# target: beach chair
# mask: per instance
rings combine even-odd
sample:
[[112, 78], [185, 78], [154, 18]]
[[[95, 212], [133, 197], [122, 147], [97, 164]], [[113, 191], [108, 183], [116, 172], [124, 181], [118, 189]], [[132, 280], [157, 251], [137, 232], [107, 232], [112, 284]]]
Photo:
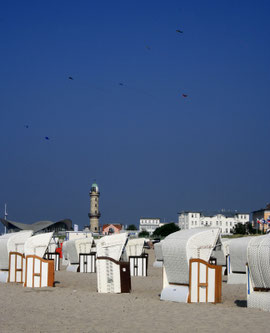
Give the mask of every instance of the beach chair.
[[[23, 231], [14, 233], [6, 234], [0, 237], [0, 281], [3, 282], [17, 282], [16, 275], [20, 279], [20, 275], [19, 273], [22, 268], [21, 265], [21, 256], [24, 251], [24, 244], [27, 239], [33, 234], [33, 231]], [[12, 273], [11, 280], [9, 278], [10, 269]], [[12, 252], [12, 259], [11, 261], [10, 254]], [[18, 261], [16, 258], [18, 252]], [[15, 280], [13, 281], [13, 276]], [[23, 260], [22, 263], [23, 265]]]
[[69, 265], [69, 261], [68, 256], [67, 247], [66, 245], [68, 241], [64, 241], [62, 247], [62, 260], [61, 264], [64, 266], [68, 266]]
[[163, 266], [163, 262], [162, 245], [162, 241], [159, 242], [154, 244], [155, 260], [154, 264], [153, 262], [153, 267], [160, 268], [164, 267]]
[[220, 230], [217, 228], [198, 228], [175, 232], [164, 239], [162, 243], [163, 263], [163, 289], [161, 293], [161, 300], [165, 300], [188, 303], [210, 302], [215, 303], [221, 302], [222, 266], [212, 265], [209, 262], [213, 249], [220, 240]]
[[247, 306], [250, 308], [257, 308], [266, 311], [270, 311], [270, 235], [263, 236], [253, 237], [250, 241], [247, 248]]
[[55, 271], [59, 271], [60, 269], [60, 253], [55, 251], [58, 247], [58, 244], [59, 240], [57, 237], [53, 237], [50, 242], [46, 251], [44, 255], [44, 259], [50, 260], [54, 260], [54, 267]]
[[247, 251], [248, 245], [252, 237], [243, 237], [241, 238], [232, 239], [229, 243], [229, 253], [227, 263], [227, 270], [228, 274], [227, 283], [230, 284], [247, 284], [246, 270], [247, 256]]
[[215, 259], [215, 264], [221, 266], [222, 266], [222, 275], [227, 275], [227, 263], [229, 251], [229, 244], [230, 240], [225, 239], [221, 239], [221, 243], [217, 244], [212, 253], [211, 258], [214, 259]]
[[97, 244], [97, 258], [96, 262], [97, 274], [97, 288], [99, 293], [129, 293], [131, 289], [131, 283], [129, 262], [120, 261], [123, 252], [127, 241], [127, 236], [124, 232], [123, 234], [112, 235], [103, 237]]
[[49, 233], [44, 233], [36, 235], [27, 239], [24, 246], [25, 254], [25, 278], [24, 287], [54, 287], [54, 261], [50, 260], [42, 259], [48, 247], [50, 242], [53, 235], [53, 231]]
[[[80, 254], [90, 254], [93, 242], [93, 237], [89, 237], [87, 238], [83, 238], [70, 240], [65, 242], [65, 249], [64, 251], [69, 261], [69, 263], [67, 267], [67, 271], [78, 272], [82, 271], [83, 272], [84, 272], [84, 268], [83, 261], [81, 267], [80, 264]], [[90, 262], [88, 266], [90, 270], [90, 268], [91, 262]], [[63, 247], [64, 249], [64, 244]]]
[[143, 238], [137, 238], [135, 239], [129, 239], [127, 244], [125, 248], [125, 253], [126, 257], [130, 264], [130, 275], [133, 276], [147, 276], [148, 262], [148, 254], [144, 253], [143, 246], [144, 248], [145, 239]]

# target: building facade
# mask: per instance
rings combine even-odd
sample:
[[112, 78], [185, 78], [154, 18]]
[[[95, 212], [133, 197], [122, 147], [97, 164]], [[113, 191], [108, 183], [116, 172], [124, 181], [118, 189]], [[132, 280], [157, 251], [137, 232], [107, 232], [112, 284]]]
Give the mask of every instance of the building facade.
[[150, 233], [148, 234], [152, 234], [159, 226], [160, 228], [160, 218], [140, 218], [139, 231], [146, 231]]
[[179, 213], [178, 214], [178, 225], [181, 230], [188, 229], [203, 227], [217, 227], [221, 229], [221, 234], [231, 234], [234, 226], [238, 223], [244, 224], [250, 221], [250, 217], [248, 213], [243, 213], [221, 212], [214, 214], [209, 214], [196, 211], [184, 211]]
[[90, 199], [90, 211], [88, 215], [90, 220], [90, 228], [91, 232], [96, 233], [100, 232], [99, 231], [99, 219], [101, 215], [99, 209], [99, 198], [100, 194], [98, 186], [96, 183], [93, 183], [91, 187], [91, 189], [89, 193]]
[[[253, 227], [257, 229], [262, 230], [265, 232], [266, 232], [266, 230], [270, 229], [270, 226], [268, 222], [267, 222], [270, 218], [270, 204], [268, 204], [267, 203], [266, 208], [258, 210], [252, 212], [252, 219]], [[266, 222], [264, 223], [258, 223], [258, 220], [263, 220]]]

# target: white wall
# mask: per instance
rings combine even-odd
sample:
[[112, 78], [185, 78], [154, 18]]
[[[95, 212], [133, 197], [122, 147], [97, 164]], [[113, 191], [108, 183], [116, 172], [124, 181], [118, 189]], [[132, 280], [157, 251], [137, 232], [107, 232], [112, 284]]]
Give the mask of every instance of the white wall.
[[184, 229], [188, 229], [202, 227], [219, 227], [222, 234], [230, 234], [234, 226], [238, 223], [242, 223], [242, 224], [246, 223], [250, 221], [249, 214], [235, 214], [234, 217], [227, 217], [222, 214], [223, 213], [212, 216], [204, 216], [200, 213], [196, 212], [185, 212], [179, 213], [178, 220], [179, 228]]

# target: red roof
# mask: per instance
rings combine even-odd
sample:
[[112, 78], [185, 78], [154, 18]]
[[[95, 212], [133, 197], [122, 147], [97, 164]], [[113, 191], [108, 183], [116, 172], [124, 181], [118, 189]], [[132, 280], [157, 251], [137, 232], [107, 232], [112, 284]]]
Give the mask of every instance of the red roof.
[[122, 225], [120, 224], [104, 224], [102, 228], [102, 231], [104, 231], [104, 229], [110, 226], [112, 226], [120, 230], [122, 230]]

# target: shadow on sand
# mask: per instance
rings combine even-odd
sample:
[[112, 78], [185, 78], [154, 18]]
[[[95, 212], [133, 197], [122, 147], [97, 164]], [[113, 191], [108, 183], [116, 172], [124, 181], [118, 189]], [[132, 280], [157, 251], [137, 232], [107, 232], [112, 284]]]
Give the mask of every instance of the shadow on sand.
[[237, 305], [235, 306], [242, 307], [247, 307], [247, 301], [245, 300], [235, 300], [235, 302], [233, 302]]

